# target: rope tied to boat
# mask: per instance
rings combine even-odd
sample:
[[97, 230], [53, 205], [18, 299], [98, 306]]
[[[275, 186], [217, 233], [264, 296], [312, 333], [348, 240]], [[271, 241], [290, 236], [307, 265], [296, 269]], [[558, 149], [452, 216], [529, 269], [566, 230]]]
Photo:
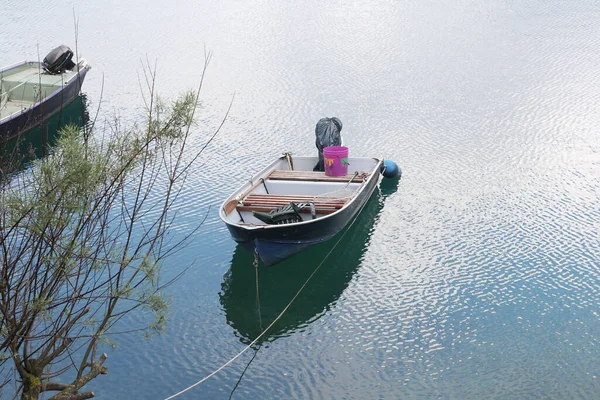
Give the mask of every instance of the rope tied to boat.
[[[352, 198], [365, 184], [368, 180], [370, 173], [366, 172], [361, 172], [355, 171], [354, 175], [350, 179], [343, 188], [317, 195], [312, 198], [313, 200], [317, 201], [321, 198], [333, 198], [341, 200], [348, 200]], [[348, 186], [358, 177], [363, 179], [359, 187], [354, 189], [348, 189]]]
[[263, 331], [262, 324], [261, 308], [260, 304], [259, 289], [259, 273], [258, 269], [259, 261], [259, 255], [258, 250], [255, 246], [254, 252], [254, 256], [253, 265], [255, 269], [255, 281], [256, 291], [257, 307], [258, 313], [259, 325], [261, 332]]
[[288, 162], [288, 164], [290, 168], [290, 170], [294, 170], [293, 160], [292, 157], [292, 153], [290, 152], [284, 152], [283, 154], [286, 158]]
[[[287, 311], [309, 282], [321, 267], [336, 248], [357, 220], [356, 216], [354, 219], [316, 268], [309, 276], [294, 296], [286, 306], [274, 320], [250, 343], [232, 358], [217, 369], [205, 377], [184, 389], [164, 399], [165, 400], [171, 400], [199, 385], [207, 380], [228, 366], [260, 340], [275, 324]], [[255, 248], [255, 266], [257, 273], [258, 278], [258, 262], [257, 258], [258, 254]]]

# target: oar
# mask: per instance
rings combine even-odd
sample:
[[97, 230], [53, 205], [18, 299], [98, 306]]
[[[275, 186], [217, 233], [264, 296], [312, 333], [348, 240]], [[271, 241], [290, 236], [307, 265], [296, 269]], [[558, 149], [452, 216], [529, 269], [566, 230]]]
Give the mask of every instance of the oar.
[[352, 182], [359, 174], [359, 173], [357, 170], [354, 175], [344, 187], [343, 189], [346, 189], [351, 182], [352, 184]]

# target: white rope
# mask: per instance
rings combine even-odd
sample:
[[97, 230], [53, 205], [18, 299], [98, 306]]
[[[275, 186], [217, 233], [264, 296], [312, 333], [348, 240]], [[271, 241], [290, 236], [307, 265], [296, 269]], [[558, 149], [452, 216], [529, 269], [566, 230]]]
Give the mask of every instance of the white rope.
[[325, 198], [325, 199], [329, 198], [342, 200], [345, 199], [349, 199], [353, 197], [358, 190], [344, 189], [339, 189], [334, 191], [333, 191], [313, 196], [312, 198], [313, 200], [317, 200]]
[[213, 376], [229, 365], [251, 347], [278, 321], [289, 308], [315, 274], [334, 250], [350, 229], [358, 218], [359, 212], [356, 217], [320, 263], [307, 279], [285, 308], [281, 312], [265, 330], [249, 344], [236, 355], [216, 370], [199, 381], [176, 393], [164, 399], [165, 400], [170, 400], [182, 394], [199, 385]]
[[[354, 177], [341, 189], [337, 189], [333, 191], [313, 196], [313, 199], [317, 200], [320, 198], [327, 197], [340, 199], [349, 199], [355, 196], [365, 184], [368, 180], [368, 175], [370, 174], [364, 172], [360, 173], [356, 172]], [[350, 183], [353, 183], [353, 179], [357, 177], [362, 177], [363, 180], [360, 186], [354, 189], [349, 189], [347, 188]]]

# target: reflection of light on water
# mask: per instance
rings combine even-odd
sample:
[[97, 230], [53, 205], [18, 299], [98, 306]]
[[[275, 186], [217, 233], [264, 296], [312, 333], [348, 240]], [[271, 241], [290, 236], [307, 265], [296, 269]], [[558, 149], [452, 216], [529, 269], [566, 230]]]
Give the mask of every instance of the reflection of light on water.
[[[194, 369], [204, 371], [242, 347], [230, 332], [249, 327], [242, 318], [253, 297], [243, 303], [243, 289], [232, 305], [241, 307], [235, 327], [227, 325], [230, 310], [218, 302], [224, 273], [231, 267], [233, 243], [215, 212], [224, 197], [283, 150], [315, 156], [314, 125], [321, 116], [339, 115], [345, 126], [344, 142], [354, 154], [384, 156], [397, 162], [406, 172], [400, 191], [388, 199], [362, 254], [359, 268], [325, 317], [260, 352], [235, 395], [241, 398], [364, 398], [443, 397], [454, 398], [523, 397], [533, 393], [540, 397], [594, 397], [598, 384], [585, 372], [597, 370], [598, 317], [598, 234], [600, 189], [597, 96], [600, 85], [597, 23], [599, 8], [592, 2], [495, 2], [369, 2], [323, 7], [320, 2], [253, 2], [250, 7], [232, 2], [205, 2], [203, 9], [189, 2], [174, 2], [167, 12], [177, 18], [159, 18], [162, 3], [150, 1], [137, 10], [133, 2], [114, 2], [111, 25], [120, 29], [106, 29], [104, 2], [89, 0], [84, 32], [103, 32], [85, 37], [84, 50], [95, 66], [84, 84], [94, 105], [102, 101], [101, 116], [116, 112], [133, 121], [142, 102], [136, 73], [145, 52], [159, 64], [158, 87], [167, 99], [196, 84], [202, 52], [189, 43], [206, 41], [215, 52], [208, 76], [198, 138], [229, 102], [232, 91], [238, 93], [224, 131], [209, 148], [180, 195], [185, 206], [176, 228], [185, 229], [207, 213], [207, 222], [186, 249], [165, 268], [195, 262], [189, 273], [173, 286], [175, 311], [186, 315], [171, 322], [169, 334], [152, 342], [134, 343], [110, 354], [109, 374], [90, 386], [107, 397], [138, 398], [167, 394], [188, 384]], [[24, 49], [34, 51], [39, 30], [19, 30], [20, 18], [5, 18], [4, 59], [21, 60]], [[54, 20], [65, 33], [73, 28], [62, 7], [53, 3], [42, 10], [22, 1], [32, 25], [51, 31], [43, 21]], [[218, 399], [238, 378], [223, 374], [192, 395]], [[284, 305], [298, 285], [285, 273], [303, 265], [289, 264], [271, 289]], [[282, 321], [280, 328], [299, 326], [309, 317], [323, 313], [315, 308], [310, 315], [290, 308], [292, 318]], [[150, 365], [137, 374], [142, 385], [125, 385], [122, 378], [141, 365]], [[132, 46], [113, 46], [124, 37], [131, 39]], [[102, 75], [107, 75], [104, 96], [100, 94]], [[134, 11], [140, 14], [134, 25], [127, 19]], [[173, 35], [154, 35], [157, 26]], [[254, 271], [250, 269], [247, 284], [253, 287]]]

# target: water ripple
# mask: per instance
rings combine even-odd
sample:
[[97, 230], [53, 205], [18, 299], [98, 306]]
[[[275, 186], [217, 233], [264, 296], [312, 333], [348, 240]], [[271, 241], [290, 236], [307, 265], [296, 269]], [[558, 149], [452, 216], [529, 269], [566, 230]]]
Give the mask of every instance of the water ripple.
[[[83, 86], [94, 109], [101, 103], [100, 126], [115, 113], [132, 122], [140, 115], [139, 58], [158, 59], [158, 88], [167, 99], [198, 84], [204, 44], [215, 51], [205, 84], [199, 118], [187, 158], [202, 147], [222, 119], [235, 91], [235, 100], [225, 126], [192, 170], [179, 195], [180, 208], [168, 235], [181, 238], [205, 221], [183, 250], [164, 264], [166, 280], [189, 266], [186, 276], [171, 287], [173, 307], [167, 334], [146, 343], [133, 336], [122, 336], [120, 351], [110, 352], [108, 375], [88, 384], [99, 398], [163, 398], [207, 375], [237, 353], [259, 332], [252, 258], [236, 247], [217, 215], [218, 205], [237, 186], [285, 150], [314, 155], [314, 124], [323, 116], [338, 116], [344, 123], [343, 135], [352, 155], [382, 156], [397, 161], [405, 173], [395, 193], [380, 193], [369, 213], [319, 274], [254, 355], [253, 349], [224, 371], [181, 398], [227, 398], [250, 361], [233, 398], [594, 398], [600, 387], [597, 366], [599, 347], [600, 173], [599, 98], [597, 22], [600, 10], [594, 2], [455, 1], [355, 3], [341, 2], [202, 2], [183, 0], [166, 8], [157, 1], [103, 2], [89, 0], [78, 14], [81, 52], [94, 67]], [[0, 11], [5, 28], [0, 42], [4, 64], [33, 57], [61, 43], [72, 44], [72, 22], [62, 4], [7, 0]], [[260, 269], [263, 324], [276, 316], [330, 247], [330, 243], [272, 270]], [[147, 320], [141, 315], [122, 322], [136, 327]], [[157, 191], [150, 200], [163, 199]]]

